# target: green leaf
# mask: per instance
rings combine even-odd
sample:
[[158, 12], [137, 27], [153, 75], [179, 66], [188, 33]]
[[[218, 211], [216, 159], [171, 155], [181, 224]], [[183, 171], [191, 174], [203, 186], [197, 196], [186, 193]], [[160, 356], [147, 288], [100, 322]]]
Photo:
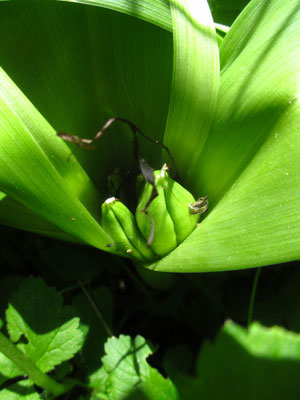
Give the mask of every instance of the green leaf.
[[[221, 50], [221, 69], [220, 92], [215, 116], [212, 108], [216, 101], [215, 84], [216, 68], [212, 61], [217, 59], [218, 54], [212, 22], [208, 10], [191, 19], [178, 2], [172, 5], [174, 20], [174, 38], [180, 52], [175, 52], [172, 97], [177, 99], [170, 109], [166, 140], [175, 150], [183, 176], [195, 195], [207, 194], [210, 199], [210, 214], [181, 246], [152, 268], [163, 271], [205, 271], [244, 268], [292, 260], [299, 257], [299, 218], [295, 211], [299, 200], [299, 174], [297, 164], [299, 147], [296, 104], [299, 57], [296, 0], [287, 3], [280, 0], [261, 1], [253, 0], [236, 21], [225, 38]], [[158, 139], [162, 139], [170, 90], [171, 50], [169, 33], [120, 13], [80, 4], [59, 2], [42, 2], [31, 8], [32, 2], [7, 2], [0, 4], [4, 23], [0, 27], [0, 52], [4, 68], [50, 122], [58, 129], [81, 135], [85, 132], [94, 133], [105, 115], [122, 115], [134, 121], [145, 131]], [[116, 139], [106, 137], [95, 153], [81, 152], [88, 173], [97, 178], [104, 196], [105, 175], [116, 166], [116, 159], [127, 166], [132, 160], [125, 149], [130, 149], [131, 138], [124, 128]], [[37, 213], [66, 232], [97, 247], [104, 248], [109, 242], [100, 241], [99, 227], [94, 225], [97, 220], [97, 206], [95, 200], [89, 210], [95, 218], [85, 229], [75, 229], [71, 222], [62, 227], [54, 215], [55, 202], [48, 197], [34, 198], [32, 194], [26, 200]], [[143, 156], [154, 165], [160, 157], [160, 152], [142, 143]], [[10, 173], [10, 183], [15, 199], [23, 202], [28, 188], [23, 185], [17, 190], [13, 184], [15, 177]], [[27, 61], [22, 69], [17, 55], [23, 52], [25, 60], [34, 59], [34, 63]], [[200, 30], [196, 22], [202, 18], [204, 22]], [[73, 202], [57, 196], [69, 206]], [[207, 118], [201, 112], [208, 106]], [[62, 189], [62, 181], [56, 181], [56, 186]], [[212, 69], [212, 76], [207, 72], [208, 64]], [[5, 165], [13, 165], [11, 157]], [[203, 59], [199, 60], [196, 54], [203, 54]], [[190, 89], [186, 83], [186, 75], [189, 79]], [[10, 145], [10, 152], [17, 146]], [[213, 126], [208, 129], [213, 117]]]
[[79, 241], [73, 236], [69, 235], [58, 228], [23, 205], [19, 202], [8, 196], [4, 195], [5, 196], [1, 199], [0, 210], [0, 223], [6, 225], [16, 228], [21, 229], [25, 229], [32, 232], [59, 239], [74, 242]]
[[263, 146], [267, 139], [271, 137], [275, 126], [284, 118], [292, 103], [298, 95], [300, 55], [298, 51], [299, 44], [298, 40], [300, 28], [296, 18], [299, 11], [297, 0], [292, 0], [288, 4], [280, 0], [264, 1], [253, 0], [238, 18], [225, 38], [220, 52], [221, 62], [221, 81], [219, 101], [214, 123], [205, 147], [199, 157], [198, 169], [199, 169], [197, 186], [209, 194], [211, 199], [215, 202], [225, 193], [248, 166]]
[[209, 3], [214, 20], [219, 22], [222, 24], [231, 25], [235, 19], [249, 2], [249, 0], [209, 0]]
[[128, 336], [120, 335], [120, 338], [113, 337], [108, 340], [105, 346], [106, 355], [102, 359], [105, 371], [108, 375], [106, 382], [106, 393], [109, 399], [117, 400], [122, 399], [158, 399], [163, 400], [178, 399], [177, 391], [171, 381], [162, 377], [157, 370], [153, 368], [147, 363], [146, 358], [152, 353], [152, 349], [143, 337], [139, 336], [133, 339]]
[[166, 129], [164, 138], [164, 142], [170, 149], [182, 177], [186, 183], [194, 184], [193, 174], [198, 155], [203, 147], [210, 129], [217, 103], [219, 83], [219, 53], [213, 21], [206, 0], [191, 2], [184, 0], [171, 0], [171, 7], [173, 26], [173, 40], [174, 44], [172, 88]]
[[109, 397], [105, 394], [106, 390], [106, 386], [105, 385], [108, 378], [108, 374], [105, 370], [103, 366], [89, 376], [89, 385], [94, 389], [93, 394], [94, 396], [91, 397], [91, 400], [102, 399], [106, 399]]
[[[74, 311], [69, 307], [63, 307], [62, 300], [62, 296], [52, 288], [47, 287], [41, 279], [33, 278], [29, 278], [21, 284], [18, 292], [13, 293], [9, 306], [6, 313], [7, 327], [10, 337], [17, 344], [19, 349], [23, 352], [44, 372], [48, 372], [64, 361], [72, 358], [82, 345], [82, 334], [79, 328], [79, 319], [74, 316]], [[14, 377], [22, 374], [22, 372], [16, 368], [14, 364], [0, 353], [0, 372], [6, 377]], [[25, 344], [22, 339], [23, 336], [27, 339]]]
[[[22, 277], [21, 277], [17, 275], [12, 275], [10, 276], [6, 276], [2, 279], [0, 281], [0, 291], [1, 295], [0, 300], [0, 314], [1, 318], [5, 319], [5, 314], [11, 293], [17, 288], [22, 280]], [[5, 260], [1, 260], [1, 263], [5, 263]]]
[[4, 389], [0, 391], [0, 400], [40, 400], [41, 398], [39, 394], [37, 393], [31, 380], [22, 380], [8, 386]]
[[56, 0], [58, 1], [62, 1], [97, 6], [124, 13], [134, 17], [136, 17], [148, 22], [152, 23], [164, 29], [171, 31], [172, 29], [172, 24], [170, 14], [169, 5], [167, 0], [139, 0], [138, 2], [135, 0], [66, 0]]
[[[163, 136], [171, 77], [171, 34], [153, 26], [119, 13], [78, 4], [68, 4], [63, 2], [9, 2], [1, 5], [1, 15], [6, 24], [0, 26], [1, 65], [56, 130], [85, 136], [94, 135], [109, 115], [120, 115], [133, 121], [146, 132], [159, 139]], [[106, 134], [98, 145], [96, 151], [81, 150], [77, 152], [92, 180], [99, 184], [100, 197], [87, 179], [81, 179], [82, 170], [68, 171], [69, 173], [62, 176], [64, 182], [51, 171], [51, 166], [44, 160], [39, 169], [32, 165], [32, 159], [45, 158], [41, 153], [31, 158], [31, 165], [23, 155], [22, 172], [32, 179], [31, 188], [25, 187], [25, 182], [17, 187], [14, 184], [10, 189], [15, 192], [8, 192], [0, 180], [0, 188], [70, 235], [111, 252], [115, 250], [104, 246], [111, 242], [96, 222], [100, 222], [100, 203], [113, 193], [107, 193], [107, 175], [117, 167], [125, 169], [132, 164], [132, 134], [120, 124]], [[39, 133], [42, 138], [45, 134], [47, 146], [59, 148], [59, 158], [70, 169], [70, 165], [77, 164], [73, 159], [68, 163], [66, 161], [70, 153], [60, 139], [55, 137], [53, 129], [45, 125], [45, 120]], [[94, 218], [77, 209], [77, 216], [74, 213], [75, 202], [67, 198], [66, 182], [73, 178], [71, 190], [77, 181], [76, 188], [80, 189], [80, 196], [91, 196], [87, 210]], [[140, 141], [141, 152], [152, 163], [160, 159], [161, 147]], [[15, 165], [15, 170], [6, 176], [13, 184], [21, 164]], [[30, 169], [46, 173], [51, 184], [44, 177], [37, 180]], [[19, 62], [15, 58], [16, 53], [22, 54], [26, 60], [22, 69], [18, 68]], [[12, 142], [10, 150], [5, 142], [5, 148], [11, 152], [11, 156], [18, 159], [17, 150]], [[39, 150], [33, 146], [27, 149], [30, 156]], [[14, 93], [15, 102], [20, 101], [21, 93]], [[57, 158], [49, 151], [49, 163]], [[36, 187], [36, 197], [27, 190]], [[37, 188], [47, 189], [47, 198]], [[64, 193], [60, 193], [57, 186], [64, 186]], [[34, 124], [37, 113], [35, 109], [32, 118]], [[10, 162], [7, 156], [5, 161], [7, 166]], [[14, 134], [19, 137], [21, 132]], [[23, 171], [25, 164], [27, 171]], [[34, 59], [34, 63], [28, 61]], [[56, 190], [52, 186], [56, 184]], [[66, 217], [68, 221], [62, 221]]]
[[99, 198], [91, 182], [76, 160], [67, 162], [69, 151], [67, 146], [56, 136], [54, 131], [2, 70], [0, 70], [0, 125], [2, 136], [0, 147], [1, 156], [0, 161], [0, 185], [3, 191], [71, 235], [78, 237], [85, 242], [104, 248], [110, 240], [93, 216], [99, 219], [97, 203]]
[[198, 192], [210, 196], [211, 212], [183, 244], [152, 268], [156, 270], [190, 272], [228, 270], [259, 266], [300, 259], [300, 215], [298, 209], [300, 198], [300, 117], [298, 100], [300, 53], [298, 49], [299, 27], [297, 20], [297, 1], [285, 2], [277, 0], [255, 2], [251, 2], [232, 27], [225, 39], [221, 50], [222, 68], [219, 102], [214, 125], [199, 159], [194, 174]]
[[[54, 1], [59, 1], [83, 4], [101, 7], [120, 12], [143, 20], [154, 24], [168, 31], [172, 31], [173, 28], [169, 2], [168, 0], [91, 0], [51, 0]], [[226, 9], [226, 5], [222, 4], [222, 11], [220, 12], [219, 4], [215, 4], [213, 8], [218, 16], [217, 21], [224, 23], [222, 19], [223, 15], [223, 9]], [[230, 19], [232, 21], [233, 16], [237, 16], [239, 12], [244, 8], [241, 4], [230, 11], [229, 21]], [[241, 3], [245, 6], [248, 0], [242, 0]], [[209, 5], [214, 4], [214, 0], [209, 0]], [[220, 24], [216, 24], [216, 26]]]
[[292, 399], [300, 396], [300, 385], [298, 377], [300, 370], [300, 335], [286, 330], [280, 327], [266, 328], [257, 323], [252, 324], [248, 331], [234, 323], [229, 321], [224, 326], [214, 343], [205, 343], [201, 350], [198, 358], [196, 370], [197, 378], [194, 379], [180, 373], [175, 381], [182, 397], [187, 400], [196, 398], [200, 400], [211, 399], [257, 399], [266, 400], [287, 398]]
[[[134, 122], [145, 132], [157, 139], [162, 139], [165, 125], [170, 90], [172, 61], [171, 34], [155, 26], [123, 14], [98, 7], [93, 7], [81, 4], [53, 1], [39, 2], [32, 1], [10, 2], [1, 5], [1, 16], [5, 23], [0, 25], [0, 47], [2, 67], [57, 131], [64, 131], [83, 137], [93, 137], [109, 116], [121, 116]], [[76, 153], [91, 179], [99, 185], [101, 193], [105, 191], [103, 186], [107, 184], [107, 175], [117, 167], [125, 169], [132, 164], [132, 134], [119, 123], [103, 136], [95, 151], [80, 150]], [[160, 157], [160, 147], [140, 141], [141, 153], [149, 162], [158, 161]], [[17, 53], [22, 57], [24, 68], [20, 69]]]

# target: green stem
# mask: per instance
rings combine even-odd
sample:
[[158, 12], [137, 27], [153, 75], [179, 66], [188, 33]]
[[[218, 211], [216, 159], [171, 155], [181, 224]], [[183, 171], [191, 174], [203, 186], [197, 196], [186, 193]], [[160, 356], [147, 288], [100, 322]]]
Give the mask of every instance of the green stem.
[[84, 294], [94, 310], [96, 314], [100, 320], [109, 337], [113, 336], [113, 333], [109, 326], [109, 325], [97, 306], [92, 297], [87, 290], [83, 284], [79, 279], [78, 282]]
[[70, 382], [63, 384], [57, 382], [46, 374], [41, 371], [15, 344], [4, 335], [0, 331], [0, 352], [4, 354], [8, 358], [19, 368], [37, 385], [51, 393], [56, 396], [60, 395], [69, 391], [75, 384]]
[[260, 267], [256, 269], [256, 271], [255, 275], [252, 289], [250, 302], [249, 306], [248, 317], [248, 328], [252, 320], [254, 304], [258, 281], [261, 270], [261, 267]]

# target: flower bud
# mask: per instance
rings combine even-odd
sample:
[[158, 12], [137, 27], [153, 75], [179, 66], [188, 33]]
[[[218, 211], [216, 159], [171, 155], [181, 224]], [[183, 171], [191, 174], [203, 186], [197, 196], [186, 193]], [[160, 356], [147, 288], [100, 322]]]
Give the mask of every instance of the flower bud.
[[145, 262], [155, 259], [155, 255], [151, 249], [147, 247], [146, 241], [138, 229], [134, 216], [128, 208], [120, 201], [113, 197], [106, 200], [102, 205], [102, 215], [101, 226], [107, 231], [113, 242], [112, 245], [116, 247], [116, 250], [120, 252], [119, 254]]
[[136, 211], [136, 215], [137, 225], [147, 241], [151, 233], [152, 226], [154, 225], [154, 234], [151, 247], [156, 254], [160, 256], [164, 256], [174, 249], [179, 244], [194, 230], [199, 220], [199, 214], [191, 214], [189, 204], [196, 202], [190, 191], [189, 192], [178, 183], [169, 177], [166, 165], [161, 170], [154, 172], [156, 188], [158, 192], [158, 196], [154, 198], [145, 211], [145, 208], [151, 196], [153, 186], [147, 182], [141, 194]]

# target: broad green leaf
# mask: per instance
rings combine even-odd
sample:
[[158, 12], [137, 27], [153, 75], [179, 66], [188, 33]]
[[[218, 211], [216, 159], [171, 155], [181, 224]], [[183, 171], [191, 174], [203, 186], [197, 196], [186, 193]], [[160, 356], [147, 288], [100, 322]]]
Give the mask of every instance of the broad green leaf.
[[56, 136], [54, 131], [2, 70], [0, 70], [0, 126], [2, 139], [0, 145], [0, 187], [9, 195], [63, 230], [87, 243], [103, 248], [111, 241], [102, 229], [94, 216], [99, 220], [98, 202], [99, 198], [93, 185], [76, 160], [67, 161], [69, 154], [68, 147]]
[[176, 165], [185, 182], [194, 185], [195, 160], [203, 147], [210, 129], [217, 103], [219, 80], [219, 54], [213, 22], [208, 5], [206, 0], [196, 2], [184, 0], [171, 0], [171, 7], [173, 26], [173, 40], [174, 44], [172, 88], [166, 129], [164, 138], [164, 142], [170, 149], [176, 161]]
[[[121, 116], [134, 122], [145, 132], [159, 140], [163, 137], [170, 91], [172, 60], [171, 34], [152, 25], [120, 13], [101, 8], [73, 3], [56, 1], [38, 2], [33, 0], [24, 2], [10, 2], [2, 4], [0, 12], [4, 22], [0, 27], [0, 63], [7, 73], [57, 131], [64, 131], [83, 137], [93, 137], [109, 116]], [[125, 169], [132, 165], [132, 134], [119, 123], [113, 127], [98, 143], [95, 151], [80, 150], [76, 153], [89, 176], [99, 187], [100, 193], [104, 196], [111, 197], [112, 191], [107, 193], [107, 175], [117, 168]], [[158, 162], [160, 158], [161, 148], [142, 140], [140, 144], [141, 154], [150, 163]], [[18, 68], [21, 61], [23, 68]]]
[[204, 343], [199, 355], [196, 368], [196, 379], [180, 373], [174, 379], [182, 397], [187, 400], [196, 398], [200, 400], [213, 399], [257, 399], [266, 400], [287, 398], [291, 399], [298, 398], [300, 394], [300, 383], [298, 378], [300, 370], [300, 335], [287, 331], [281, 327], [266, 328], [257, 323], [252, 324], [248, 331], [232, 322], [227, 322], [217, 337], [214, 343]]
[[172, 24], [171, 20], [168, 0], [138, 0], [140, 1], [132, 0], [65, 0], [56, 0], [61, 1], [97, 6], [120, 12], [133, 16], [154, 24], [164, 29], [171, 31], [172, 29]]
[[157, 370], [153, 368], [147, 363], [146, 358], [152, 353], [152, 349], [143, 337], [139, 336], [133, 339], [128, 336], [120, 335], [120, 338], [113, 337], [108, 340], [105, 346], [106, 355], [102, 359], [105, 371], [108, 375], [106, 382], [106, 392], [108, 399], [117, 400], [129, 398], [170, 400], [173, 399], [178, 399], [177, 391], [171, 381], [162, 377]]
[[251, 0], [209, 0], [209, 3], [214, 20], [227, 25], [231, 25], [235, 19], [249, 2]]
[[51, 237], [63, 240], [69, 241], [76, 242], [76, 237], [69, 235], [58, 228], [23, 205], [19, 202], [8, 196], [4, 195], [4, 196], [1, 200], [0, 209], [0, 223], [6, 225], [19, 229], [23, 229], [40, 234]]
[[[61, 294], [57, 293], [55, 289], [47, 287], [42, 280], [35, 278], [29, 278], [21, 284], [18, 292], [13, 293], [6, 315], [8, 332], [12, 340], [17, 343], [19, 349], [23, 352], [44, 372], [48, 372], [64, 361], [72, 358], [82, 345], [82, 334], [79, 328], [79, 319], [74, 316], [74, 311], [69, 307], [63, 307]], [[7, 377], [12, 377], [20, 375], [21, 371], [16, 368], [14, 364], [0, 353], [0, 373]], [[20, 341], [23, 335], [27, 339], [27, 344]]]
[[[143, 20], [154, 24], [168, 31], [172, 31], [173, 28], [169, 2], [168, 0], [95, 0], [51, 0], [54, 1], [59, 1], [83, 4], [101, 7], [120, 12]], [[209, 4], [214, 6], [212, 10], [216, 10], [219, 19], [216, 19], [224, 24], [223, 18], [222, 20], [223, 15], [218, 4], [215, 5], [213, 0], [209, 0]], [[240, 11], [242, 10], [243, 6], [239, 6], [230, 11], [231, 20], [232, 22], [232, 15], [237, 16]], [[249, 0], [242, 0], [244, 7]], [[221, 28], [219, 24], [215, 24], [217, 29]], [[224, 5], [221, 7], [226, 9], [226, 5]]]
[[[52, 2], [11, 2], [0, 7], [5, 24], [0, 26], [0, 61], [15, 81], [56, 129], [86, 136], [94, 134], [104, 122], [108, 115], [120, 115], [134, 121], [146, 132], [158, 139], [163, 135], [169, 96], [171, 57], [171, 35], [151, 25], [121, 14], [95, 7], [88, 7], [83, 5]], [[83, 171], [70, 171], [68, 177], [80, 191], [80, 196], [87, 196], [94, 191], [88, 210], [82, 210], [80, 204], [75, 205], [68, 195], [65, 185], [52, 169], [52, 178], [48, 161], [40, 162], [41, 167], [37, 168], [22, 155], [22, 174], [24, 164], [28, 170], [26, 175], [31, 177], [31, 169], [46, 173], [51, 183], [44, 176], [42, 189], [47, 189], [46, 194], [38, 188], [41, 178], [36, 182], [24, 182], [16, 188], [13, 184], [21, 165], [15, 165], [14, 172], [4, 175], [14, 190], [13, 195], [0, 184], [4, 192], [22, 203], [70, 235], [76, 234], [77, 239], [112, 252], [113, 248], [105, 247], [112, 242], [98, 225], [100, 205], [106, 196], [107, 174], [117, 167], [126, 169], [132, 162], [132, 135], [119, 124], [105, 136], [94, 152], [84, 150], [80, 152], [87, 171], [100, 185], [101, 198], [90, 186], [90, 181], [76, 178]], [[39, 133], [42, 138], [48, 130], [47, 141], [50, 149], [55, 145], [62, 153], [60, 159], [66, 166], [69, 150], [47, 125]], [[160, 159], [161, 148], [141, 141], [141, 155], [151, 162]], [[5, 151], [10, 150], [11, 157], [16, 158], [15, 146], [12, 142], [10, 148], [5, 143]], [[20, 69], [16, 54], [25, 57], [24, 68]], [[13, 92], [12, 96], [20, 98], [22, 94]], [[64, 193], [60, 193], [57, 186], [64, 187]], [[33, 146], [27, 149], [32, 156]], [[91, 164], [97, 165], [91, 173]], [[8, 169], [9, 161], [8, 156], [5, 161]], [[112, 195], [111, 188], [106, 197]], [[33, 120], [37, 114], [35, 109]], [[38, 156], [44, 159], [44, 154]], [[35, 188], [35, 193], [29, 192]]]
[[[297, 113], [294, 109], [295, 90], [297, 81], [299, 51], [295, 48], [297, 41], [296, 0], [287, 3], [277, 0], [259, 2], [252, 1], [227, 35], [221, 50], [222, 71], [219, 101], [214, 122], [202, 151], [200, 146], [189, 158], [180, 147], [179, 159], [186, 159], [195, 165], [187, 180], [195, 195], [209, 194], [211, 203], [211, 213], [189, 238], [172, 254], [152, 268], [162, 270], [193, 271], [240, 268], [290, 260], [298, 257], [297, 246], [298, 223], [294, 216], [297, 199], [288, 197], [288, 202], [281, 204], [280, 199], [293, 194], [292, 184], [297, 189], [297, 169], [292, 169], [293, 160], [287, 165], [281, 159], [286, 153], [283, 148], [269, 151], [270, 138], [279, 136], [273, 129], [280, 127], [282, 136], [286, 131], [285, 111], [291, 119], [292, 131], [296, 131]], [[124, 114], [148, 132], [157, 132], [156, 138], [161, 138], [165, 122], [165, 112], [169, 97], [170, 35], [150, 25], [124, 15], [95, 7], [66, 3], [41, 3], [33, 9], [26, 4], [6, 3], [1, 6], [5, 16], [0, 37], [1, 61], [7, 71], [35, 104], [58, 129], [82, 134], [82, 127], [88, 119], [93, 126], [99, 126], [94, 115], [95, 108], [110, 115]], [[82, 156], [87, 167], [89, 157], [95, 160], [101, 158], [101, 173], [97, 172], [101, 182], [118, 157], [118, 152], [110, 152], [108, 139], [93, 156]], [[291, 186], [283, 193], [284, 184], [275, 186], [275, 180], [266, 183], [262, 174], [265, 170], [263, 163], [259, 164], [259, 157], [278, 171], [288, 166]], [[17, 49], [24, 49], [27, 42], [30, 51], [25, 51], [25, 58], [31, 56], [37, 63], [24, 63], [24, 70], [18, 67]], [[120, 159], [129, 161], [128, 153], [123, 150], [130, 141], [127, 131], [113, 146], [122, 150]], [[143, 148], [151, 161], [158, 160], [161, 152]], [[182, 14], [175, 29], [190, 26]], [[194, 82], [197, 74], [192, 74], [192, 67], [184, 60], [181, 65], [187, 65]], [[143, 35], [148, 36], [150, 46], [145, 46]], [[189, 166], [183, 165], [180, 169], [187, 175]], [[75, 52], [67, 43], [78, 43]], [[253, 194], [250, 201], [246, 191], [250, 187]], [[139, 66], [141, 61], [145, 67], [133, 70], [132, 65]], [[153, 72], [158, 65], [160, 74], [159, 79]], [[59, 88], [64, 87], [64, 96], [58, 96]], [[174, 117], [182, 119], [181, 108]], [[146, 78], [136, 73], [147, 70]], [[130, 99], [131, 106], [124, 105], [124, 99]], [[288, 218], [285, 224], [280, 223], [283, 215]], [[191, 40], [191, 47], [186, 43], [185, 51], [196, 44]], [[32, 45], [32, 37], [42, 39]], [[226, 192], [238, 182], [237, 186], [225, 196]], [[36, 86], [31, 82], [40, 76]], [[251, 180], [255, 180], [257, 187], [250, 185]], [[297, 154], [297, 138], [293, 155]], [[243, 187], [242, 181], [246, 176], [248, 180]], [[270, 206], [274, 206], [275, 213], [271, 213]], [[262, 227], [267, 229], [267, 234], [262, 233]], [[251, 165], [260, 165], [256, 171]], [[77, 29], [85, 25], [89, 29]], [[139, 98], [145, 99], [143, 106]], [[282, 176], [277, 172], [276, 180]], [[180, 36], [181, 44], [185, 42]]]
[[219, 102], [213, 126], [205, 146], [198, 160], [197, 186], [206, 192], [215, 203], [231, 186], [249, 164], [266, 141], [272, 134], [275, 127], [289, 110], [291, 103], [299, 94], [299, 65], [300, 57], [298, 40], [300, 28], [298, 21], [299, 9], [297, 0], [293, 0], [287, 3], [280, 0], [264, 1], [253, 0], [238, 18], [225, 38], [220, 52], [221, 62], [221, 80]]
[[0, 400], [40, 400], [41, 398], [39, 394], [36, 391], [32, 381], [30, 380], [22, 380], [10, 385], [7, 388], [0, 390]]
[[[219, 102], [214, 125], [198, 161], [198, 166], [194, 171], [198, 192], [209, 196], [211, 201], [211, 212], [183, 244], [152, 268], [157, 270], [186, 272], [226, 270], [252, 267], [294, 260], [300, 258], [300, 215], [298, 211], [300, 198], [300, 115], [297, 97], [299, 88], [299, 30], [297, 0], [286, 3], [279, 0], [251, 2], [233, 26], [225, 39], [221, 52], [223, 63]], [[231, 58], [231, 47], [234, 54]]]

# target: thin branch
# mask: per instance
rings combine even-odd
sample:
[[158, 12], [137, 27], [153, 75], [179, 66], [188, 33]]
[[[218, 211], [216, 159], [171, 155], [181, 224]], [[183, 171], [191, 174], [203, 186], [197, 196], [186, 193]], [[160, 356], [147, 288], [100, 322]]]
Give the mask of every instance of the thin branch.
[[[108, 120], [96, 134], [94, 138], [91, 139], [83, 138], [63, 132], [59, 132], [56, 134], [64, 140], [77, 144], [79, 148], [80, 147], [89, 149], [93, 148], [93, 143], [101, 138], [101, 137], [105, 132], [114, 122], [119, 121], [124, 123], [128, 125], [135, 136], [136, 132], [137, 132], [143, 137], [154, 144], [158, 145], [165, 150], [169, 157], [172, 163], [172, 166], [176, 175], [179, 176], [178, 172], [175, 166], [174, 159], [168, 147], [161, 142], [152, 138], [152, 137], [146, 134], [134, 124], [130, 121], [126, 119], [118, 117], [113, 117]], [[71, 155], [75, 153], [72, 151]]]
[[94, 310], [96, 314], [100, 320], [104, 328], [108, 334], [109, 336], [113, 336], [113, 333], [110, 328], [106, 320], [97, 306], [92, 297], [83, 284], [79, 279], [78, 282], [84, 294]]
[[260, 267], [256, 269], [256, 271], [253, 284], [250, 301], [248, 315], [248, 326], [249, 328], [250, 324], [252, 321], [253, 314], [254, 304], [257, 288], [259, 276], [260, 276], [261, 268], [262, 267]]

